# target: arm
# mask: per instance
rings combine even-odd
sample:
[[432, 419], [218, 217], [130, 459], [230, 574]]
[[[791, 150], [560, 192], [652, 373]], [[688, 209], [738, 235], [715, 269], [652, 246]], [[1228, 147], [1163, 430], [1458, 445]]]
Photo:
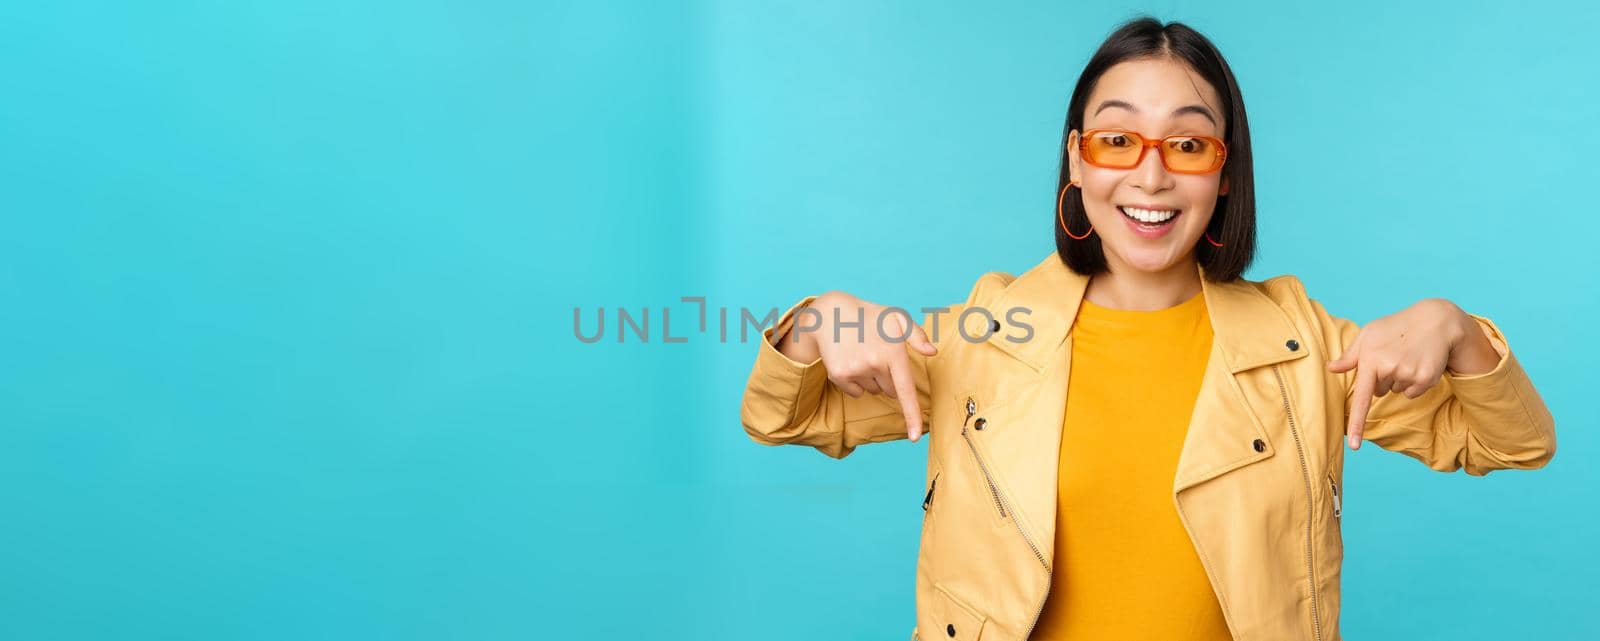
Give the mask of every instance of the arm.
[[[1534, 469], [1544, 466], [1553, 456], [1555, 450], [1554, 419], [1497, 326], [1487, 318], [1467, 313], [1478, 336], [1466, 335], [1461, 352], [1452, 356], [1447, 370], [1434, 385], [1413, 399], [1395, 391], [1374, 399], [1365, 417], [1364, 436], [1379, 446], [1415, 458], [1435, 470], [1449, 472], [1464, 468], [1468, 475], [1481, 476], [1498, 469]], [[1318, 301], [1311, 302], [1329, 348], [1342, 353], [1354, 343], [1362, 328], [1352, 321], [1331, 316]], [[1347, 416], [1352, 409], [1356, 369], [1338, 373], [1346, 396], [1344, 405]], [[1482, 350], [1483, 340], [1493, 349], [1493, 358]], [[1461, 376], [1453, 371], [1480, 372]]]
[[[772, 327], [764, 331], [742, 400], [741, 421], [751, 439], [766, 445], [795, 444], [810, 446], [833, 458], [844, 458], [858, 445], [907, 438], [907, 427], [900, 400], [872, 393], [851, 396], [832, 381], [814, 345], [791, 346], [798, 336], [792, 332], [798, 310], [810, 305], [818, 297], [809, 295], [787, 310]], [[928, 370], [931, 358], [913, 349], [906, 349], [925, 430], [931, 399]], [[930, 332], [932, 341], [939, 346], [938, 332]], [[773, 344], [778, 340], [784, 340], [783, 352]], [[924, 326], [933, 321], [933, 315], [925, 316]], [[801, 361], [784, 353], [803, 358], [809, 356], [811, 360]]]

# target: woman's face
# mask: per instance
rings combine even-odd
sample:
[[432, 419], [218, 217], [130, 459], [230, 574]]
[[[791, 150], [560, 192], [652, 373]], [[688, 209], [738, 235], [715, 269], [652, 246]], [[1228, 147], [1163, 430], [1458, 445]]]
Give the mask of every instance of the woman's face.
[[[1206, 229], [1221, 193], [1226, 193], [1221, 171], [1201, 175], [1172, 173], [1165, 169], [1156, 148], [1148, 149], [1136, 168], [1118, 169], [1095, 166], [1081, 160], [1078, 143], [1081, 132], [1074, 130], [1068, 134], [1070, 173], [1079, 180], [1085, 209], [1113, 272], [1131, 270], [1160, 273], [1186, 260]], [[1150, 140], [1178, 134], [1206, 135], [1224, 140], [1224, 122], [1219, 93], [1183, 62], [1164, 58], [1126, 61], [1109, 68], [1098, 81], [1085, 106], [1085, 129], [1120, 129], [1136, 132]], [[1130, 208], [1147, 210], [1133, 214], [1158, 220], [1174, 210], [1177, 215], [1157, 225], [1143, 225], [1125, 212]]]

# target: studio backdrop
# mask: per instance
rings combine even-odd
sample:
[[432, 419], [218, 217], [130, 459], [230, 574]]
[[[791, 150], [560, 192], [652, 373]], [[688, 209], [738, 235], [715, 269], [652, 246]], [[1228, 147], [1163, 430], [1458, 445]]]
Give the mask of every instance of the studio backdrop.
[[1441, 474], [1377, 446], [1346, 453], [1342, 630], [1348, 639], [1595, 639], [1600, 560], [1594, 320], [1600, 312], [1595, 23], [1594, 3], [1033, 2], [992, 5], [914, 2], [103, 2], [68, 0], [0, 8], [0, 517], [0, 639], [903, 639], [910, 632], [927, 441], [874, 444], [837, 461], [806, 447], [764, 447], [746, 436], [737, 410], [759, 337], [746, 320], [831, 289], [903, 307], [959, 303], [984, 271], [1024, 272], [1050, 251], [1061, 129], [1073, 81], [1109, 30], [1139, 13], [1187, 23], [1216, 41], [1236, 73], [1252, 120], [1260, 247], [1247, 279], [1294, 273], [1331, 312], [1363, 323], [1432, 295], [1495, 319], [1554, 414], [1561, 449], [1544, 470]]

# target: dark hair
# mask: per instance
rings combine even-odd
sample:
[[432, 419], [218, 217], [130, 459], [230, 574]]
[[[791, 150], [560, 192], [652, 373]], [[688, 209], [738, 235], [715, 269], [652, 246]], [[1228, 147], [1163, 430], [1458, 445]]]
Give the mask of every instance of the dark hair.
[[[1224, 282], [1238, 279], [1253, 260], [1255, 240], [1255, 208], [1252, 159], [1248, 126], [1241, 92], [1228, 65], [1211, 41], [1181, 22], [1162, 23], [1152, 17], [1141, 17], [1121, 25], [1100, 46], [1081, 73], [1070, 100], [1063, 136], [1059, 182], [1051, 204], [1052, 226], [1055, 230], [1057, 253], [1074, 272], [1085, 275], [1103, 274], [1109, 270], [1098, 233], [1080, 241], [1067, 237], [1056, 218], [1055, 199], [1071, 180], [1067, 142], [1071, 130], [1083, 130], [1087, 101], [1099, 79], [1110, 67], [1128, 60], [1168, 57], [1186, 63], [1219, 92], [1225, 119], [1223, 138], [1229, 154], [1222, 171], [1228, 186], [1206, 230], [1225, 246], [1218, 248], [1200, 238], [1194, 251], [1209, 281]], [[1083, 207], [1081, 190], [1074, 190], [1065, 197], [1062, 209], [1066, 224], [1075, 230], [1088, 228], [1090, 223]]]

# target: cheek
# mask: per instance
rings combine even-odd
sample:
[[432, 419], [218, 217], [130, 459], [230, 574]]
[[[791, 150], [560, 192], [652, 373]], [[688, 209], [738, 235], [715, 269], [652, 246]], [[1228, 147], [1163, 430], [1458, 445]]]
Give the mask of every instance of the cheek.
[[1179, 191], [1197, 222], [1203, 223], [1213, 215], [1219, 203], [1219, 193], [1220, 181], [1214, 177], [1201, 177], [1197, 176], [1185, 181], [1180, 181]]
[[1084, 206], [1091, 220], [1097, 222], [1121, 215], [1115, 208], [1113, 202], [1122, 178], [1115, 173], [1098, 171], [1086, 172], [1082, 184]]

